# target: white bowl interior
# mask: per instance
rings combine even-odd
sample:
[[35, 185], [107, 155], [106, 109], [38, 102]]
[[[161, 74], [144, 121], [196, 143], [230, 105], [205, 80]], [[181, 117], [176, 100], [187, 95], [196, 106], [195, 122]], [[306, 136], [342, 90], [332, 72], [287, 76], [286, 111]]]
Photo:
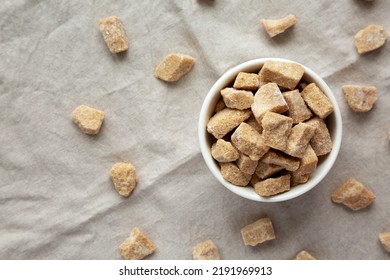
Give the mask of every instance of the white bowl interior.
[[342, 131], [342, 123], [340, 111], [336, 100], [331, 90], [325, 82], [316, 74], [310, 69], [302, 65], [305, 71], [303, 79], [306, 83], [315, 82], [320, 89], [328, 96], [334, 107], [334, 112], [326, 119], [328, 127], [333, 143], [332, 151], [328, 154], [320, 158], [317, 168], [312, 174], [308, 182], [294, 187], [288, 191], [268, 198], [257, 195], [252, 186], [240, 187], [232, 184], [228, 182], [222, 177], [218, 163], [212, 158], [210, 149], [213, 141], [213, 136], [207, 132], [206, 127], [208, 121], [214, 113], [215, 105], [221, 97], [220, 90], [232, 83], [239, 72], [252, 72], [257, 73], [266, 61], [271, 60], [275, 61], [294, 62], [289, 60], [277, 58], [262, 58], [248, 61], [237, 66], [229, 70], [224, 74], [217, 81], [210, 90], [205, 99], [201, 109], [198, 127], [199, 141], [202, 154], [207, 165], [210, 170], [220, 183], [230, 190], [238, 195], [251, 200], [265, 202], [275, 202], [288, 200], [301, 195], [313, 188], [324, 178], [332, 167], [337, 157], [341, 145]]

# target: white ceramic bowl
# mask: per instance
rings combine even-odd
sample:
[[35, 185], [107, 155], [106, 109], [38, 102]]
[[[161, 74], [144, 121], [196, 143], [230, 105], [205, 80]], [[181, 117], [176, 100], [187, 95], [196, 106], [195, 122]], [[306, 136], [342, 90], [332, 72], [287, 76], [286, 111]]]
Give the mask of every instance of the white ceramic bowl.
[[320, 89], [328, 96], [334, 107], [334, 111], [331, 115], [327, 117], [327, 123], [333, 143], [332, 151], [328, 154], [319, 158], [318, 167], [312, 174], [307, 183], [296, 186], [285, 192], [268, 198], [260, 196], [256, 194], [253, 187], [249, 186], [245, 187], [241, 187], [231, 184], [222, 177], [218, 163], [213, 158], [211, 154], [211, 148], [213, 137], [207, 132], [206, 127], [208, 121], [214, 113], [215, 105], [221, 97], [220, 90], [232, 83], [239, 72], [250, 72], [257, 73], [267, 60], [290, 62], [296, 62], [278, 58], [261, 58], [245, 62], [229, 70], [220, 77], [207, 94], [201, 109], [198, 127], [198, 133], [201, 152], [208, 167], [212, 173], [220, 183], [234, 193], [240, 196], [251, 200], [265, 202], [276, 202], [288, 200], [299, 196], [314, 188], [327, 174], [333, 166], [339, 152], [342, 136], [342, 121], [339, 107], [335, 98], [331, 90], [321, 77], [312, 70], [302, 65], [305, 71], [303, 78], [306, 83], [315, 82]]

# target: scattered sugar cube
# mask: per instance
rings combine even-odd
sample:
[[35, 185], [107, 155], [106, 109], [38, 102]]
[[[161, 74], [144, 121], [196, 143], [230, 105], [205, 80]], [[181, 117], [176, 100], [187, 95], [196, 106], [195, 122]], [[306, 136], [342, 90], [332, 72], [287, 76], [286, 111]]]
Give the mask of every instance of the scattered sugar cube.
[[316, 260], [316, 258], [311, 255], [311, 254], [304, 250], [303, 250], [298, 253], [297, 254], [294, 259], [295, 260]]
[[103, 37], [103, 38], [107, 45], [111, 53], [117, 53], [129, 50], [128, 49], [128, 39], [119, 18], [115, 16], [109, 16], [111, 17], [103, 18], [98, 21], [99, 28]]
[[80, 105], [72, 112], [72, 117], [73, 121], [77, 124], [81, 131], [85, 133], [90, 135], [94, 135], [98, 134], [102, 125], [105, 116], [104, 112], [84, 105]]
[[248, 225], [241, 229], [241, 234], [245, 245], [255, 246], [262, 243], [267, 241], [276, 239], [276, 238], [272, 222], [270, 218], [269, 217], [265, 217], [265, 218], [260, 219], [253, 223]]
[[188, 55], [181, 54], [175, 53], [171, 53], [164, 58], [158, 65], [155, 70], [155, 76], [163, 81], [172, 82], [178, 81], [181, 77], [188, 73], [192, 68], [195, 62], [194, 58]]
[[136, 186], [137, 184], [137, 178], [134, 166], [132, 164], [128, 163], [121, 162], [113, 165], [109, 173], [109, 175], [111, 179], [114, 184], [116, 190], [121, 196], [128, 197], [132, 192]]
[[156, 249], [154, 243], [147, 237], [136, 227], [131, 231], [130, 237], [125, 240], [119, 247], [119, 250], [122, 257], [127, 260], [140, 260], [153, 253]]
[[349, 178], [345, 183], [334, 191], [331, 196], [333, 202], [337, 203], [341, 203], [353, 210], [356, 211], [367, 207], [375, 200], [375, 196], [373, 192], [369, 191], [364, 185], [353, 178]]
[[378, 97], [377, 96], [377, 91], [376, 87], [372, 86], [347, 85], [342, 87], [342, 89], [346, 100], [351, 109], [357, 112], [367, 112], [371, 110]]
[[220, 257], [218, 249], [216, 246], [211, 240], [208, 240], [203, 242], [196, 245], [193, 249], [193, 259], [196, 260], [220, 260]]
[[297, 19], [295, 15], [291, 14], [283, 18], [274, 20], [272, 19], [261, 19], [260, 21], [266, 31], [271, 38], [279, 34], [283, 33], [283, 32], [297, 23]]
[[383, 46], [388, 38], [388, 34], [383, 26], [374, 24], [371, 24], [357, 32], [355, 36], [355, 46], [359, 54], [363, 54], [369, 52], [370, 52]]
[[386, 251], [390, 253], [390, 232], [383, 232], [379, 234], [379, 239], [383, 247]]

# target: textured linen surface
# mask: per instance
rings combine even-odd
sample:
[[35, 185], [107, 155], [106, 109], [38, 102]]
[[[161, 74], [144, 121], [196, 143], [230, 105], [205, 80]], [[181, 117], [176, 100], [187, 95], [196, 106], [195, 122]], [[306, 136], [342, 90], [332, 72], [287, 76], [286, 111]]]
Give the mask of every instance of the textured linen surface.
[[[117, 248], [135, 226], [139, 227], [157, 245], [157, 251], [147, 259], [191, 259], [193, 245], [211, 238], [219, 248], [222, 259], [291, 259], [298, 251], [305, 249], [320, 259], [390, 259], [378, 241], [378, 233], [390, 230], [390, 188], [389, 183], [390, 149], [388, 140], [390, 95], [390, 47], [388, 43], [381, 49], [365, 55], [358, 55], [354, 46], [354, 36], [357, 31], [372, 23], [383, 25], [390, 32], [390, 1], [378, 0], [367, 2], [360, 0], [320, 1], [205, 1], [78, 1], [0, 0], [0, 259], [121, 259]], [[245, 61], [264, 57], [279, 57], [294, 60], [307, 66], [323, 77], [333, 91], [341, 109], [343, 121], [343, 138], [339, 156], [328, 176], [315, 188], [301, 197], [285, 202], [269, 204], [250, 201], [237, 196], [218, 183], [206, 166], [200, 152], [197, 135], [197, 122], [202, 103], [208, 91], [219, 77], [230, 68]], [[361, 212], [353, 212], [330, 201], [331, 192], [352, 175], [376, 193], [377, 198], [373, 205]], [[166, 83], [154, 78], [154, 67], [171, 51], [192, 55], [197, 61], [191, 72], [176, 83]], [[97, 19], [112, 15], [120, 17], [129, 39], [129, 51], [116, 56], [110, 53], [98, 29]], [[343, 84], [361, 84], [377, 86], [379, 99], [371, 112], [355, 113], [348, 107], [341, 90]], [[140, 181], [130, 198], [123, 198], [117, 194], [108, 176], [111, 166], [118, 161], [130, 161], [135, 167]], [[100, 134], [95, 137], [83, 134], [69, 117], [73, 109], [81, 104], [105, 110], [106, 116]], [[267, 215], [273, 220], [277, 239], [255, 247], [244, 246], [239, 229]], [[258, 22], [262, 18], [281, 18], [291, 13], [299, 18], [296, 26], [271, 40]]]

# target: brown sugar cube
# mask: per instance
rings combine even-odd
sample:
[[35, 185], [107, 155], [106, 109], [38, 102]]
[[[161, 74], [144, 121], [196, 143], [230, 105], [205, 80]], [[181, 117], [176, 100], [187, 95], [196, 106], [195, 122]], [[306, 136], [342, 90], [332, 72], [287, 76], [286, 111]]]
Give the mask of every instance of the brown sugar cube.
[[355, 46], [359, 54], [363, 54], [372, 51], [381, 47], [384, 45], [388, 37], [388, 34], [383, 26], [374, 24], [372, 24], [357, 32], [355, 36]]
[[134, 166], [132, 164], [128, 163], [120, 162], [122, 163], [117, 163], [113, 165], [109, 173], [109, 175], [111, 179], [114, 184], [116, 190], [121, 196], [128, 197], [132, 192], [133, 191], [137, 184], [137, 178]]
[[314, 127], [304, 123], [299, 123], [293, 127], [287, 141], [287, 146], [285, 152], [284, 150], [285, 153], [295, 157], [302, 158], [304, 155], [307, 147], [316, 130]]
[[307, 183], [310, 177], [310, 175], [308, 174], [302, 174], [296, 171], [295, 172], [291, 172], [291, 186], [295, 186], [297, 185]]
[[255, 174], [253, 174], [249, 184], [253, 187], [254, 187], [254, 185], [258, 182], [262, 180]]
[[292, 90], [294, 91], [290, 91], [284, 92], [282, 93], [285, 100], [288, 105], [289, 109], [287, 115], [287, 116], [292, 118], [293, 119], [293, 123], [296, 124], [304, 121], [311, 118], [313, 114], [312, 113], [308, 108], [301, 95], [298, 90]]
[[322, 119], [326, 118], [327, 116], [331, 114], [334, 110], [333, 106], [328, 97], [319, 89], [315, 83], [310, 84], [304, 88], [301, 94], [304, 100], [310, 109], [318, 116]]
[[98, 134], [102, 125], [105, 116], [104, 112], [84, 105], [80, 105], [72, 112], [72, 116], [73, 122], [77, 124], [81, 131], [85, 133], [90, 135], [94, 135]]
[[375, 195], [370, 191], [362, 184], [353, 178], [349, 178], [346, 182], [332, 193], [331, 198], [333, 202], [337, 203], [341, 203], [355, 211], [368, 207], [375, 199]]
[[231, 141], [234, 146], [241, 152], [249, 156], [252, 161], [258, 161], [270, 148], [264, 144], [263, 137], [253, 128], [249, 125], [245, 123], [241, 123], [231, 136]]
[[283, 170], [285, 168], [274, 164], [270, 164], [266, 163], [261, 160], [260, 160], [255, 171], [255, 174], [261, 179], [265, 179]]
[[296, 173], [303, 174], [301, 175], [308, 174], [314, 172], [317, 166], [318, 160], [318, 158], [315, 152], [311, 146], [310, 144], [309, 144], [306, 149], [303, 156], [300, 160], [300, 164], [298, 170], [297, 168]]
[[390, 253], [390, 232], [383, 232], [379, 234], [379, 239], [383, 247], [386, 251]]
[[304, 250], [303, 250], [298, 253], [297, 254], [294, 259], [295, 260], [317, 260], [316, 258], [311, 255], [311, 254]]
[[[264, 73], [266, 72], [266, 70], [263, 66], [263, 68], [261, 68], [258, 74], [259, 84], [259, 88], [269, 83], [277, 83], [267, 80], [267, 78]], [[279, 86], [280, 91], [288, 91], [289, 89], [285, 87], [279, 85], [278, 88]]]
[[304, 82], [300, 82], [302, 83], [299, 83], [299, 87], [303, 90], [307, 85], [308, 84]]
[[220, 163], [222, 177], [227, 181], [234, 185], [241, 186], [247, 186], [251, 179], [251, 175], [247, 174], [243, 172], [238, 168], [236, 164], [232, 163], [228, 162], [230, 163]]
[[226, 103], [225, 105], [224, 101], [222, 97], [217, 103], [215, 107], [215, 108], [214, 112], [217, 113], [222, 110], [226, 108]]
[[178, 81], [181, 77], [188, 73], [192, 68], [195, 62], [194, 58], [188, 55], [181, 54], [175, 53], [171, 53], [164, 58], [158, 65], [155, 70], [155, 76], [163, 81], [172, 82]]
[[301, 79], [304, 73], [304, 68], [300, 65], [296, 63], [276, 61], [270, 61], [265, 62], [261, 70], [264, 80], [275, 83], [282, 87], [292, 90], [295, 88]]
[[220, 111], [210, 118], [207, 124], [207, 131], [212, 134], [215, 138], [219, 139], [222, 138], [233, 129], [241, 123], [249, 118], [251, 114], [251, 110], [240, 110], [227, 108]]
[[251, 108], [252, 102], [253, 104], [254, 98], [253, 94], [251, 91], [239, 90], [232, 88], [226, 88], [221, 90], [221, 94], [223, 98], [224, 102], [228, 108], [243, 110], [243, 109], [247, 109]]
[[286, 112], [289, 109], [287, 104], [283, 97], [282, 93], [276, 83], [268, 83], [260, 88], [256, 93], [254, 97], [254, 101], [251, 107], [253, 113], [258, 123], [261, 123], [262, 119], [266, 112], [271, 111], [271, 112], [282, 113]]
[[119, 250], [122, 257], [127, 260], [139, 260], [143, 259], [154, 252], [156, 248], [153, 242], [147, 237], [136, 227], [131, 231], [130, 236], [119, 246]]
[[117, 53], [129, 50], [128, 49], [128, 39], [119, 18], [115, 16], [109, 16], [111, 17], [103, 18], [98, 21], [99, 28], [103, 37], [103, 38], [107, 45], [111, 53]]
[[290, 182], [291, 176], [292, 175], [288, 174], [275, 178], [269, 178], [259, 182], [255, 184], [254, 188], [256, 193], [261, 196], [267, 197], [271, 196], [290, 190]]
[[193, 249], [193, 259], [196, 260], [220, 260], [220, 257], [218, 249], [214, 243], [210, 240], [208, 240], [203, 242], [196, 245]]
[[253, 223], [248, 225], [241, 229], [241, 234], [245, 245], [255, 246], [262, 243], [267, 241], [276, 239], [276, 238], [272, 222], [270, 218], [269, 217], [265, 217], [265, 218], [260, 219]]
[[258, 164], [258, 161], [251, 160], [249, 157], [244, 154], [241, 153], [237, 161], [236, 162], [237, 165], [241, 171], [247, 174], [252, 175], [255, 173], [256, 168]]
[[261, 122], [263, 128], [263, 132], [264, 144], [271, 147], [282, 151], [286, 150], [287, 145], [287, 141], [292, 128], [292, 123], [293, 123], [292, 119], [283, 115], [271, 112], [267, 112], [264, 116]]
[[305, 122], [307, 124], [315, 127], [317, 129], [316, 130], [313, 136], [310, 141], [310, 144], [315, 152], [317, 156], [321, 156], [330, 153], [332, 149], [333, 144], [330, 135], [329, 131], [325, 123], [322, 119], [318, 117], [315, 117]]
[[258, 73], [259, 84], [259, 88], [260, 88], [264, 85], [270, 82], [266, 80], [264, 75], [264, 71], [261, 70], [263, 69], [262, 67]]
[[283, 32], [297, 23], [297, 20], [295, 15], [291, 14], [283, 18], [274, 20], [270, 19], [261, 19], [260, 21], [266, 31], [271, 38]]
[[261, 160], [261, 161], [265, 163], [277, 165], [282, 167], [289, 171], [296, 171], [299, 167], [300, 163], [299, 159], [290, 156], [280, 152], [273, 150], [271, 150], [263, 156]]
[[218, 139], [217, 142], [212, 145], [211, 149], [211, 153], [214, 159], [218, 161], [219, 162], [231, 162], [237, 160], [239, 157], [239, 152], [235, 149], [231, 143], [222, 139]]
[[262, 134], [263, 129], [262, 127], [257, 121], [253, 114], [251, 114], [250, 118], [249, 118], [244, 122], [246, 123], [254, 128], [258, 133]]
[[233, 87], [236, 89], [251, 90], [257, 90], [259, 87], [259, 82], [258, 75], [253, 73], [251, 73], [239, 72], [237, 76], [233, 85]]
[[377, 91], [376, 87], [372, 86], [347, 85], [342, 87], [342, 89], [346, 100], [351, 109], [357, 112], [367, 112], [371, 110], [373, 106], [377, 99]]

